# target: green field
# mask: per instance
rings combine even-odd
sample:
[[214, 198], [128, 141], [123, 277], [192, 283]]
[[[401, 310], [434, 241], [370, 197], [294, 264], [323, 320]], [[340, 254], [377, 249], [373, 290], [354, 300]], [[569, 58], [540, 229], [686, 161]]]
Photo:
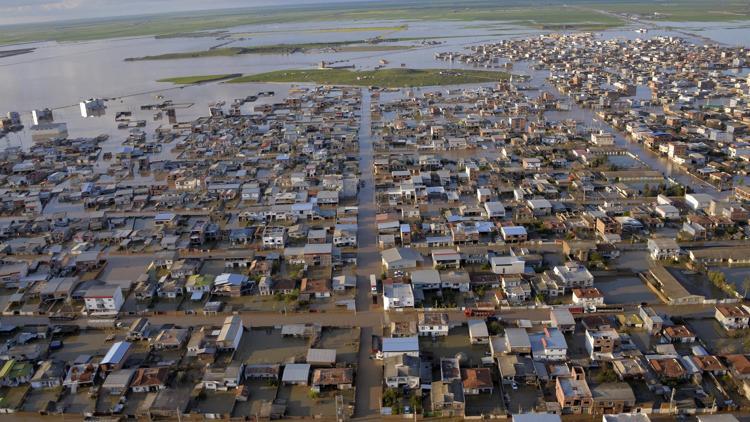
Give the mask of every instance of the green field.
[[166, 60], [187, 59], [207, 57], [221, 57], [251, 54], [288, 54], [309, 52], [313, 50], [330, 49], [334, 49], [338, 51], [383, 51], [407, 49], [409, 46], [388, 46], [377, 43], [373, 44], [369, 43], [365, 40], [355, 40], [353, 41], [348, 41], [321, 43], [276, 44], [246, 47], [229, 47], [189, 52], [171, 53], [149, 56], [130, 58], [124, 60], [129, 61]]
[[393, 87], [408, 87], [431, 86], [453, 85], [490, 82], [503, 80], [509, 77], [508, 73], [502, 72], [471, 70], [425, 69], [388, 69], [368, 71], [354, 71], [343, 69], [317, 69], [315, 70], [284, 70], [245, 76], [230, 80], [226, 83], [313, 83], [320, 84], [366, 86]]
[[714, 1], [692, 0], [646, 2], [635, 0], [540, 0], [532, 3], [522, 0], [468, 0], [458, 3], [448, 0], [421, 1], [417, 0], [388, 0], [379, 2], [370, 1], [316, 5], [283, 6], [167, 14], [146, 16], [6, 26], [0, 28], [0, 45], [39, 41], [81, 41], [122, 37], [151, 36], [204, 36], [195, 32], [214, 31], [245, 25], [321, 22], [332, 22], [340, 24], [341, 28], [331, 27], [329, 31], [348, 32], [379, 30], [385, 31], [399, 30], [400, 26], [365, 27], [351, 25], [357, 22], [418, 20], [435, 22], [451, 20], [456, 21], [505, 22], [529, 27], [553, 29], [604, 29], [625, 25], [627, 20], [614, 14], [625, 14], [651, 19], [692, 22], [711, 21], [750, 21], [750, 10], [746, 0], [718, 0]]
[[243, 76], [240, 74], [219, 74], [215, 75], [202, 75], [188, 76], [167, 78], [158, 80], [157, 82], [161, 82], [177, 84], [181, 85], [194, 84], [204, 83], [237, 78]]
[[596, 8], [610, 12], [634, 15], [643, 19], [658, 21], [691, 22], [721, 22], [750, 20], [750, 4], [743, 0], [717, 0], [703, 2], [691, 1], [669, 2], [636, 2], [620, 3], [616, 2], [599, 6]]

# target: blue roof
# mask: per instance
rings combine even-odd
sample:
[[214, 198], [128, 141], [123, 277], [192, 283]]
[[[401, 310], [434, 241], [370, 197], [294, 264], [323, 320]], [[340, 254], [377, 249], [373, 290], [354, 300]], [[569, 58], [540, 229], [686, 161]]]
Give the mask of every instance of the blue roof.
[[527, 233], [527, 232], [524, 226], [505, 226], [501, 228], [502, 232], [507, 235], [522, 235]]
[[115, 364], [120, 363], [125, 356], [131, 346], [130, 342], [121, 341], [116, 343], [111, 346], [104, 358], [99, 364]]
[[419, 351], [419, 344], [418, 337], [413, 336], [411, 337], [387, 338], [383, 338], [382, 351], [385, 353], [392, 352], [390, 353], [404, 352]]

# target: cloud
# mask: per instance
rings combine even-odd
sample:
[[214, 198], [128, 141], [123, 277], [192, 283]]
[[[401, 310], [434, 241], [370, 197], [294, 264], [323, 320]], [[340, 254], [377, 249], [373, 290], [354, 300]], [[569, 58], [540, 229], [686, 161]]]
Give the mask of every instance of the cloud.
[[202, 0], [0, 0], [0, 25], [17, 24], [107, 17], [132, 15], [134, 14], [205, 10], [227, 8], [263, 6], [284, 6], [317, 3], [335, 3], [353, 0], [212, 0], [208, 1]]

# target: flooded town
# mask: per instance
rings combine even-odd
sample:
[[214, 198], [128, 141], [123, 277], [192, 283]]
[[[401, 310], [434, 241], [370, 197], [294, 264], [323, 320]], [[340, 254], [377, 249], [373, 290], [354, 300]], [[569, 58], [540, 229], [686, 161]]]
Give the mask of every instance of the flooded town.
[[[102, 35], [96, 19], [81, 28], [60, 23], [45, 38], [24, 31], [24, 9], [14, 10], [20, 22], [0, 27], [0, 407], [3, 420], [361, 420], [666, 421], [732, 422], [750, 419], [750, 31], [748, 12], [725, 23], [704, 8], [699, 16], [666, 17], [623, 3], [622, 9], [573, 2], [499, 17], [446, 19], [442, 28], [376, 1], [366, 6], [321, 5], [268, 11], [268, 21], [222, 20], [248, 11], [208, 15], [191, 30], [152, 31], [135, 17], [143, 33], [115, 32]], [[526, 14], [560, 13], [531, 25]], [[478, 1], [465, 9], [478, 13], [496, 7]], [[451, 11], [454, 4], [438, 1], [434, 13]], [[328, 7], [349, 19], [331, 23]], [[98, 66], [102, 70], [82, 76], [76, 68]]]

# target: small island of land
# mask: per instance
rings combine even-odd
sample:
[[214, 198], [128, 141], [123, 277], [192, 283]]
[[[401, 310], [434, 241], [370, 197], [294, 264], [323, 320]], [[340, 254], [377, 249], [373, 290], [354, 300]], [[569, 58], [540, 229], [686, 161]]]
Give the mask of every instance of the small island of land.
[[362, 86], [405, 87], [451, 85], [492, 82], [506, 79], [511, 75], [505, 72], [476, 70], [422, 69], [408, 69], [400, 68], [365, 71], [354, 71], [342, 69], [283, 70], [244, 76], [230, 80], [226, 83], [247, 83], [251, 82], [270, 83], [309, 83]]
[[242, 77], [242, 74], [237, 73], [235, 74], [227, 74], [207, 75], [203, 75], [187, 76], [166, 78], [157, 80], [157, 82], [161, 82], [170, 83], [181, 85], [197, 84], [210, 82], [214, 82], [222, 80], [237, 78]]
[[139, 57], [126, 58], [125, 61], [177, 60], [210, 57], [222, 57], [252, 54], [283, 54], [306, 53], [312, 51], [329, 50], [346, 52], [371, 51], [383, 51], [404, 50], [412, 47], [404, 45], [382, 45], [381, 43], [391, 40], [379, 40], [375, 44], [367, 40], [354, 40], [352, 41], [326, 42], [264, 45], [244, 47], [230, 47], [216, 48], [198, 51], [182, 52]]

